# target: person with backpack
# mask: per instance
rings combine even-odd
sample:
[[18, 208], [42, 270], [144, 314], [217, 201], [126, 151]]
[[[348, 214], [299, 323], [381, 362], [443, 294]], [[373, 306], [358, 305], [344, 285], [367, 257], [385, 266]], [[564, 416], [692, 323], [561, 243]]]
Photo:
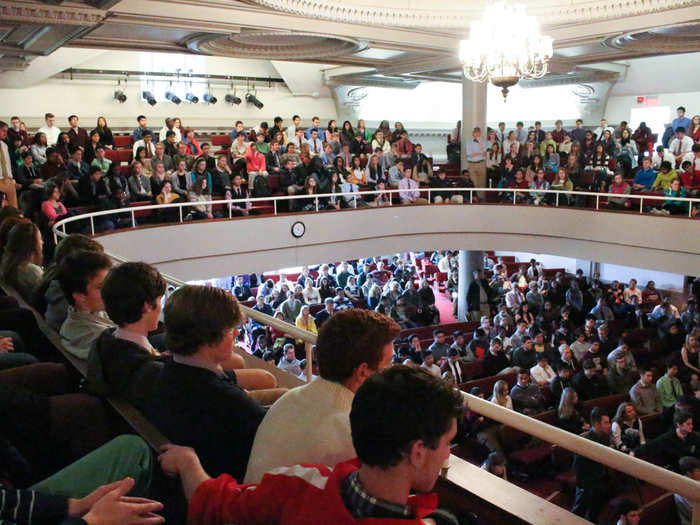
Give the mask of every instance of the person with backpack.
[[[265, 155], [264, 155], [256, 148], [249, 145], [246, 151], [245, 159], [248, 176], [248, 187], [252, 188], [254, 197], [266, 197], [270, 195], [269, 187], [267, 183], [268, 172], [267, 172]], [[261, 181], [256, 183], [256, 178], [261, 175], [260, 179], [264, 182], [264, 188]], [[267, 192], [264, 196], [265, 188], [267, 188]]]

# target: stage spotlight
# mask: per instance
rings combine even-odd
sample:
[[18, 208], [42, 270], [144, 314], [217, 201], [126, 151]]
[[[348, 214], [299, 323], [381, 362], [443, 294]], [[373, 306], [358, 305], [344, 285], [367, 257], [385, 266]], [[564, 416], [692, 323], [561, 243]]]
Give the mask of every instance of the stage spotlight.
[[121, 103], [124, 103], [127, 99], [127, 97], [125, 93], [121, 90], [115, 90], [113, 98]]
[[209, 93], [205, 93], [202, 98], [203, 98], [204, 102], [206, 102], [210, 104], [216, 104], [218, 100], [216, 97]]
[[165, 94], [166, 99], [177, 105], [181, 104], [181, 99], [174, 93], [168, 90]]
[[245, 97], [246, 102], [252, 104], [259, 109], [262, 109], [264, 105], [263, 104], [260, 100], [256, 98], [256, 96], [250, 93], [247, 93]]
[[156, 100], [151, 91], [143, 91], [142, 94], [142, 98], [146, 100], [149, 105], [153, 106], [157, 103]]
[[199, 102], [199, 98], [195, 95], [192, 93], [187, 93], [186, 96], [186, 100], [191, 103], [193, 104], [197, 104]]
[[225, 102], [232, 104], [238, 105], [242, 102], [241, 98], [233, 94], [229, 94], [225, 95]]

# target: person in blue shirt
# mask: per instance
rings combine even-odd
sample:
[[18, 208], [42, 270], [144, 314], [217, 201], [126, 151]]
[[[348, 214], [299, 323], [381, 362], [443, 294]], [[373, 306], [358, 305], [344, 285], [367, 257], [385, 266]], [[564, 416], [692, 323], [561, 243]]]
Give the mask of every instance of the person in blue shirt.
[[672, 121], [671, 125], [674, 134], [676, 133], [678, 128], [682, 127], [686, 130], [690, 129], [691, 124], [691, 120], [685, 116], [685, 107], [681, 106], [677, 108], [677, 117]]
[[305, 136], [307, 140], [311, 140], [311, 131], [316, 130], [320, 138], [322, 136], [321, 134], [321, 130], [320, 127], [319, 129], [320, 121], [319, 117], [315, 116], [312, 119], [312, 125], [308, 128], [305, 131]]
[[632, 186], [634, 190], [641, 191], [646, 191], [651, 189], [656, 178], [657, 174], [651, 167], [651, 161], [649, 157], [643, 157], [642, 166], [637, 172], [634, 178], [633, 184]]

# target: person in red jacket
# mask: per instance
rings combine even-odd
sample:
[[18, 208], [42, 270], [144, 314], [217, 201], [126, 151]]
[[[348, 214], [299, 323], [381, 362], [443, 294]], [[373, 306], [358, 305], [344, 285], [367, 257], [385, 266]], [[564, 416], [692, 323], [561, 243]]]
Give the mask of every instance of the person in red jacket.
[[248, 145], [245, 156], [246, 168], [248, 176], [248, 187], [249, 191], [253, 191], [255, 177], [259, 175], [267, 178], [268, 174], [266, 167], [266, 160], [264, 155], [255, 147]]
[[350, 415], [353, 443], [359, 459], [341, 462], [333, 468], [319, 465], [299, 465], [275, 469], [264, 476], [259, 485], [242, 485], [226, 474], [214, 479], [205, 474], [193, 449], [167, 444], [159, 460], [164, 472], [180, 476], [189, 505], [188, 520], [189, 525], [209, 525], [231, 523], [243, 525], [264, 523], [286, 525], [317, 524], [416, 525], [424, 523], [423, 518], [432, 518], [438, 523], [454, 523], [452, 516], [446, 522], [444, 511], [436, 511], [438, 497], [430, 492], [450, 452], [450, 443], [457, 431], [457, 418], [462, 414], [462, 400], [458, 391], [421, 369], [405, 366], [394, 366], [368, 378], [356, 392]]

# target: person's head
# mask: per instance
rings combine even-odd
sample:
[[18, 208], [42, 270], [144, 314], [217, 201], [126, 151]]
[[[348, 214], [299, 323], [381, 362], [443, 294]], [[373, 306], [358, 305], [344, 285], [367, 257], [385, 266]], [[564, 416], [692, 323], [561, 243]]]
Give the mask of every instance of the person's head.
[[618, 525], [639, 525], [642, 513], [641, 506], [626, 498], [618, 502], [616, 506], [616, 515], [618, 518]]
[[685, 456], [680, 459], [678, 464], [680, 473], [696, 481], [700, 481], [700, 459], [693, 456]]
[[533, 348], [533, 341], [531, 337], [527, 336], [524, 336], [522, 346], [524, 350], [531, 351]]
[[598, 407], [594, 407], [591, 412], [590, 417], [590, 423], [593, 428], [597, 433], [605, 435], [609, 435], [611, 431], [611, 424], [610, 417], [605, 413]]
[[564, 364], [560, 364], [557, 369], [557, 375], [562, 378], [566, 380], [570, 379], [573, 374], [573, 373], [572, 369]]
[[354, 309], [347, 309], [336, 313], [324, 323], [319, 331], [317, 345], [319, 372], [324, 379], [341, 383], [351, 390], [355, 390], [372, 374], [390, 365], [393, 352], [393, 340], [401, 330], [398, 324], [388, 317], [373, 311]]
[[592, 359], [588, 359], [586, 360], [585, 360], [582, 366], [583, 366], [584, 374], [588, 377], [590, 378], [596, 375], [598, 371], [595, 364]]
[[[186, 355], [196, 354], [211, 362], [220, 363], [229, 359], [238, 333], [237, 326], [242, 321], [242, 315], [237, 301], [230, 292], [216, 287], [185, 285], [178, 289], [168, 298], [163, 312], [166, 331], [166, 346], [173, 354]], [[207, 315], [199, 315], [205, 311]]]
[[647, 367], [645, 367], [640, 369], [640, 381], [646, 386], [650, 386], [653, 382], [653, 370]]
[[435, 342], [440, 343], [444, 343], [445, 341], [446, 334], [445, 333], [442, 329], [435, 329], [433, 332], [433, 337]]
[[2, 261], [0, 264], [0, 274], [6, 281], [9, 285], [16, 286], [15, 278], [20, 267], [26, 264], [31, 263], [37, 265], [41, 265], [43, 258], [43, 242], [41, 234], [38, 228], [32, 223], [24, 219], [14, 218], [10, 217], [4, 221], [3, 226], [10, 227], [6, 242], [3, 247]]
[[685, 114], [686, 110], [685, 107], [681, 106], [680, 105], [677, 109], [677, 115], [679, 118], [683, 118]]
[[693, 420], [691, 412], [680, 410], [675, 412], [673, 419], [674, 426], [677, 434], [684, 438], [693, 431]]
[[517, 375], [517, 381], [520, 386], [525, 387], [529, 385], [531, 380], [531, 375], [529, 370], [525, 368], [519, 368]]
[[670, 172], [672, 168], [671, 163], [668, 161], [663, 161], [660, 166], [660, 170], [665, 174]]
[[676, 192], [680, 191], [681, 186], [680, 179], [676, 178], [672, 180], [671, 183], [670, 187], [672, 191]]
[[101, 295], [102, 285], [111, 266], [111, 259], [100, 251], [81, 251], [64, 258], [60, 263], [57, 275], [58, 280], [66, 300], [79, 311], [95, 312], [105, 310]]
[[121, 327], [142, 322], [145, 330], [152, 331], [157, 327], [161, 309], [161, 300], [166, 290], [166, 283], [156, 268], [143, 262], [128, 262], [112, 268], [109, 272], [103, 284], [101, 294], [105, 306], [105, 310], [112, 321]]
[[77, 115], [70, 115], [68, 118], [68, 122], [71, 127], [78, 127], [79, 121], [79, 119]]
[[417, 492], [429, 492], [433, 487], [443, 465], [450, 453], [450, 443], [456, 433], [458, 419], [462, 411], [462, 399], [457, 390], [422, 369], [405, 366], [395, 366], [371, 377], [358, 390], [353, 401], [350, 417], [353, 445], [363, 466], [382, 472], [393, 470], [410, 480], [411, 489]]

